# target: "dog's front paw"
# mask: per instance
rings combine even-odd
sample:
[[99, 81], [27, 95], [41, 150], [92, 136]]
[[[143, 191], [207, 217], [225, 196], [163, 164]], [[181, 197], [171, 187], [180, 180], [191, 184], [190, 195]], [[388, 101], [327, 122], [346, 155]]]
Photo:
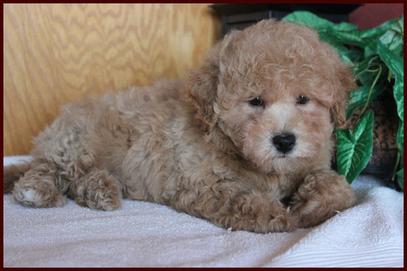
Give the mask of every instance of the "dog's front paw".
[[290, 214], [297, 218], [299, 227], [307, 227], [314, 226], [319, 224], [341, 211], [354, 205], [356, 201], [355, 195], [350, 186], [346, 181], [344, 177], [338, 175], [334, 172], [331, 171], [327, 172], [321, 172], [310, 175], [306, 177], [303, 183], [292, 197], [289, 209]]
[[121, 206], [121, 194], [118, 187], [114, 183], [110, 183], [106, 180], [103, 180], [103, 184], [102, 184], [93, 191], [91, 191], [87, 199], [87, 203], [88, 207], [101, 210], [110, 211], [117, 209]]
[[119, 182], [117, 181], [105, 171], [100, 171], [96, 170], [86, 175], [77, 183], [75, 187], [71, 187], [70, 195], [79, 205], [93, 209], [109, 211], [117, 209], [121, 206], [121, 202], [122, 198], [121, 189]]
[[274, 217], [269, 221], [269, 223], [268, 227], [273, 229], [278, 232], [286, 231], [289, 232], [296, 230], [299, 226], [299, 217], [290, 213], [289, 214], [289, 209], [285, 211], [287, 212], [282, 214]]

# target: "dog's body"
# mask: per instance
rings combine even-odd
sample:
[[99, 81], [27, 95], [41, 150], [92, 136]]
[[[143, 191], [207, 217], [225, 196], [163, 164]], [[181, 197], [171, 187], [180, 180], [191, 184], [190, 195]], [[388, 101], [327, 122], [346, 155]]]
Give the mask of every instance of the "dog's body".
[[[347, 93], [353, 86], [351, 74], [329, 47], [319, 41], [316, 34], [309, 29], [281, 22], [264, 21], [241, 32], [234, 32], [217, 44], [202, 67], [194, 72], [184, 81], [163, 81], [149, 88], [135, 88], [114, 95], [110, 94], [65, 107], [60, 117], [36, 139], [31, 163], [21, 166], [13, 166], [5, 169], [5, 191], [12, 191], [15, 200], [27, 206], [51, 207], [64, 205], [66, 194], [82, 205], [97, 209], [112, 210], [119, 207], [122, 197], [152, 201], [165, 204], [225, 227], [259, 232], [284, 231], [317, 224], [355, 203], [355, 196], [343, 177], [330, 170], [333, 125], [341, 122]], [[288, 206], [281, 202], [290, 198]]]

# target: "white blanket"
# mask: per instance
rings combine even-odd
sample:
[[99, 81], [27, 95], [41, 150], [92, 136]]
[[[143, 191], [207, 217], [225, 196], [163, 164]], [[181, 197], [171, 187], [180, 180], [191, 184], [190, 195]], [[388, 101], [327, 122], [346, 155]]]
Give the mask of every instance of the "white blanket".
[[[242, 231], [231, 232], [213, 225], [206, 221], [183, 213], [179, 213], [165, 206], [152, 203], [124, 200], [122, 208], [111, 212], [96, 211], [81, 207], [70, 201], [63, 208], [37, 209], [23, 207], [13, 202], [10, 195], [4, 195], [4, 267], [70, 267], [74, 266], [91, 267], [179, 266], [247, 266], [298, 267], [403, 267], [403, 194], [382, 186], [379, 180], [364, 176], [352, 184], [358, 195], [358, 205], [340, 213], [317, 227], [306, 229], [300, 229], [290, 233], [281, 233], [259, 234]], [[11, 157], [3, 159], [4, 164], [17, 161]]]

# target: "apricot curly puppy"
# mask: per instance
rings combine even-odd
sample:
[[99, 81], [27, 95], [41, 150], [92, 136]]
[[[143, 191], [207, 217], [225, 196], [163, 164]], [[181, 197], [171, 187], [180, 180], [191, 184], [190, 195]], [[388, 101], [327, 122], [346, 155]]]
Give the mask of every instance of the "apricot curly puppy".
[[112, 210], [120, 207], [122, 197], [157, 202], [205, 219], [226, 228], [259, 232], [288, 231], [296, 228], [316, 225], [355, 203], [355, 196], [345, 179], [330, 169], [333, 141], [332, 134], [335, 125], [343, 125], [346, 94], [355, 87], [352, 74], [330, 47], [319, 40], [317, 34], [309, 29], [289, 23], [266, 20], [244, 30], [232, 32], [213, 48], [202, 67], [192, 72], [186, 80], [161, 82], [151, 87], [130, 89], [126, 91], [97, 98], [90, 98], [81, 103], [66, 106], [57, 120], [36, 138], [32, 163], [5, 168], [5, 191], [11, 191], [15, 200], [26, 206], [51, 207], [64, 205], [67, 196], [81, 205], [103, 210]]

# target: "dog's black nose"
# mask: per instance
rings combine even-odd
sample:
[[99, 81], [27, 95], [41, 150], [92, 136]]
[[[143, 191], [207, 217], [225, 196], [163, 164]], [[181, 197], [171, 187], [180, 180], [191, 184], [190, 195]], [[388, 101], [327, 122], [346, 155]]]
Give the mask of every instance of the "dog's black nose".
[[296, 139], [295, 135], [294, 135], [290, 133], [283, 133], [277, 135], [272, 138], [272, 142], [273, 144], [279, 152], [283, 153], [287, 153], [292, 150], [295, 145]]

